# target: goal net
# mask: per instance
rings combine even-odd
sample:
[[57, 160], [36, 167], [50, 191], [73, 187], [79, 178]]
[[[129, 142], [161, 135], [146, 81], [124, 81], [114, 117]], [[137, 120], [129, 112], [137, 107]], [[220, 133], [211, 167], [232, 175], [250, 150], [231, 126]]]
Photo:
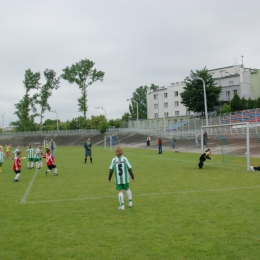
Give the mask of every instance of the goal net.
[[104, 139], [104, 148], [105, 150], [108, 149], [112, 150], [114, 146], [116, 146], [120, 144], [120, 142], [119, 137], [115, 134], [110, 136], [105, 136]]
[[[218, 125], [202, 126], [201, 131], [201, 149], [202, 153], [206, 146], [211, 148], [213, 154], [215, 149], [215, 151], [222, 155], [222, 162], [225, 163], [237, 164], [241, 165], [245, 165], [247, 170], [250, 170], [250, 158], [251, 154], [250, 147], [250, 138], [254, 137], [253, 128], [250, 132], [250, 126], [248, 122], [246, 123], [238, 123], [232, 124]], [[204, 135], [205, 131], [210, 140], [204, 141]]]

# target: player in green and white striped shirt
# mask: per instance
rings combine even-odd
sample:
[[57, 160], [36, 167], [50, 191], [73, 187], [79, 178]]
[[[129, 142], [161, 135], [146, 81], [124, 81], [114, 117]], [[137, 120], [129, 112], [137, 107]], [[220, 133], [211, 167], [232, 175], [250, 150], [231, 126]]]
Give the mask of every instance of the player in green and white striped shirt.
[[37, 147], [35, 151], [34, 159], [35, 165], [36, 163], [36, 168], [39, 169], [40, 169], [40, 165], [41, 153], [40, 147], [38, 144]]
[[2, 168], [4, 161], [4, 154], [3, 149], [4, 148], [0, 147], [0, 174], [2, 172]]
[[133, 206], [132, 199], [132, 194], [129, 185], [130, 180], [129, 175], [131, 176], [132, 180], [134, 180], [134, 176], [131, 165], [127, 158], [123, 156], [123, 149], [120, 145], [115, 147], [115, 152], [116, 156], [112, 161], [110, 165], [109, 170], [108, 182], [110, 183], [113, 173], [115, 171], [115, 175], [116, 189], [119, 191], [118, 196], [119, 201], [120, 205], [118, 209], [124, 210], [125, 209], [124, 202], [124, 197], [123, 190], [126, 190], [126, 192], [128, 199], [128, 207], [132, 207]]
[[29, 145], [29, 148], [25, 151], [28, 153], [28, 157], [27, 168], [32, 169], [34, 166], [34, 149], [32, 145]]
[[20, 151], [20, 147], [21, 146], [17, 145], [15, 150], [12, 152], [14, 154], [14, 158], [15, 160], [18, 156], [18, 152]]

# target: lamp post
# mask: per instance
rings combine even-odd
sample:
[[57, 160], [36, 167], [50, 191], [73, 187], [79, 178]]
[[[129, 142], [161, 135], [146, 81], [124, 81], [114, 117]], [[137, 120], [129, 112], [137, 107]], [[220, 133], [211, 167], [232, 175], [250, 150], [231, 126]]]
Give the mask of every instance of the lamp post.
[[105, 111], [105, 119], [106, 117], [106, 109], [103, 107], [97, 107], [94, 109], [101, 109]]
[[139, 113], [138, 106], [138, 102], [132, 99], [128, 99], [125, 101], [131, 101], [136, 103], [137, 107], [137, 129], [139, 129]]
[[4, 134], [4, 117], [5, 113], [3, 113], [2, 118], [2, 130]]
[[203, 78], [199, 77], [193, 77], [193, 79], [197, 79], [202, 81], [203, 82], [204, 98], [204, 106], [205, 112], [206, 126], [208, 126], [208, 117], [207, 106], [207, 102], [206, 91], [205, 82]]
[[56, 110], [52, 110], [51, 112], [56, 113], [57, 125], [57, 133], [59, 131], [58, 122], [58, 112]]

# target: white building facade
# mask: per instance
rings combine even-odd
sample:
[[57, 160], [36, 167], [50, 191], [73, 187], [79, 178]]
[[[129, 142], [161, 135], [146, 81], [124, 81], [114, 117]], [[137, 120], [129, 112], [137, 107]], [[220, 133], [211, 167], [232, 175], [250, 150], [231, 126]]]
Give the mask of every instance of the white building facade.
[[[254, 69], [244, 68], [243, 65], [235, 65], [227, 67], [210, 70], [208, 71], [214, 79], [217, 86], [222, 86], [222, 91], [220, 95], [220, 100], [224, 101], [228, 101], [232, 99], [236, 92], [240, 98], [245, 97], [243, 98], [249, 99], [247, 98], [255, 99], [260, 96], [260, 70]], [[160, 88], [157, 92], [147, 92], [147, 119], [157, 120], [158, 119], [162, 119], [165, 121], [169, 121], [177, 123], [179, 117], [183, 117], [193, 115], [193, 113], [187, 110], [187, 108], [181, 103], [181, 99], [180, 95], [182, 92], [185, 85], [185, 81], [173, 83], [169, 86]]]

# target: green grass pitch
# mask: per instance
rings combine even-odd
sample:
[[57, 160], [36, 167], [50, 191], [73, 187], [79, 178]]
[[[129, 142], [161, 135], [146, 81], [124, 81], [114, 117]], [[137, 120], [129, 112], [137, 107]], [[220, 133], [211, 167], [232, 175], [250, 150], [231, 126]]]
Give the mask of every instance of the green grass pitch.
[[[22, 173], [18, 183], [13, 183], [12, 161], [5, 159], [2, 173], [0, 173], [0, 191], [1, 205], [0, 223], [1, 227], [0, 238], [1, 244], [0, 259], [6, 260], [37, 259], [132, 259], [136, 260], [183, 259], [229, 259], [259, 259], [260, 245], [260, 205], [259, 201], [260, 183], [260, 172], [247, 172], [245, 165], [241, 165], [245, 158], [234, 157], [232, 164], [223, 164], [220, 156], [212, 154], [214, 161], [207, 161], [201, 170], [197, 167], [199, 154], [170, 152], [164, 151], [162, 155], [157, 154], [157, 150], [125, 148], [123, 153], [131, 162], [136, 179], [129, 184], [133, 195], [133, 208], [127, 208], [123, 211], [118, 209], [119, 204], [114, 182], [108, 183], [108, 168], [114, 155], [113, 151], [106, 150], [102, 147], [93, 147], [93, 164], [88, 163], [84, 165], [84, 149], [80, 147], [59, 147], [57, 154], [58, 177], [54, 177], [52, 172], [45, 176], [46, 165], [40, 170], [26, 168], [27, 160], [22, 160]], [[251, 164], [260, 164], [256, 158]], [[124, 192], [126, 205], [127, 198]]]

